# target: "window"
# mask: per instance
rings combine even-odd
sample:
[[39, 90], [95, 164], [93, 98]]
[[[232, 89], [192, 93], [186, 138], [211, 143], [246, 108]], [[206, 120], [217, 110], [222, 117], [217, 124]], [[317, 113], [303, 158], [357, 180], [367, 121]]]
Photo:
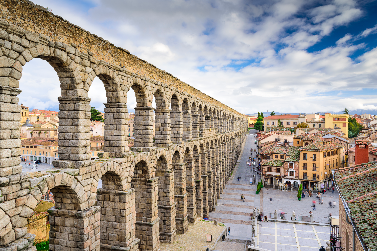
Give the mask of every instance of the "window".
[[270, 168], [269, 166], [267, 169], [267, 172], [271, 172], [272, 170], [271, 166]]
[[328, 158], [331, 154], [330, 152], [327, 152], [327, 153]]
[[278, 155], [275, 155], [275, 158], [278, 158]]
[[28, 155], [28, 151], [27, 149], [27, 153]]
[[319, 124], [319, 128], [321, 128], [321, 124]]
[[280, 168], [276, 168], [276, 172], [279, 173], [280, 173]]
[[35, 154], [36, 156], [36, 152], [35, 150]]
[[293, 125], [297, 125], [297, 122], [293, 122]]
[[324, 158], [326, 158], [326, 152], [323, 153]]
[[24, 155], [24, 151], [23, 149], [23, 153]]
[[272, 122], [272, 125], [275, 125], [275, 122]]
[[284, 159], [284, 155], [280, 155], [280, 159]]
[[316, 126], [316, 124], [313, 124], [314, 129]]
[[307, 179], [307, 173], [305, 171], [303, 174], [303, 179], [307, 180], [305, 179]]
[[293, 163], [289, 163], [289, 168], [293, 169], [291, 168], [293, 168]]
[[307, 153], [303, 153], [303, 160], [307, 160]]
[[313, 154], [313, 161], [316, 161], [316, 154]]
[[316, 163], [313, 163], [313, 166], [312, 171], [316, 171]]
[[307, 170], [307, 163], [303, 163], [303, 170]]
[[267, 122], [267, 125], [269, 125], [269, 122]]
[[289, 174], [289, 176], [294, 176], [294, 171], [290, 171]]
[[313, 180], [316, 180], [316, 174], [313, 174]]
[[287, 125], [290, 125], [290, 122], [287, 122]]
[[297, 141], [297, 144], [299, 144], [299, 141]]

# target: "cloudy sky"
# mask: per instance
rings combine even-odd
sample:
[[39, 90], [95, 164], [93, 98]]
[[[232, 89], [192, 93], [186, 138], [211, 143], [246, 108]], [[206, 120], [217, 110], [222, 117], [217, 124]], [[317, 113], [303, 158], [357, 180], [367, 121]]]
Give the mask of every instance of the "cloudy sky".
[[[377, 4], [374, 0], [217, 0], [80, 0], [33, 0], [34, 3], [47, 7], [54, 13], [83, 28], [104, 38], [177, 77], [187, 83], [242, 113], [251, 114], [260, 111], [295, 112], [342, 111], [346, 106], [349, 110], [362, 109], [377, 109]], [[20, 85], [23, 92], [20, 96], [20, 102], [32, 108], [59, 110], [57, 99], [60, 93], [58, 78], [52, 67], [42, 60], [35, 59], [25, 65]], [[99, 79], [96, 79], [90, 90], [91, 104], [101, 110], [106, 100], [104, 87]], [[132, 110], [135, 106], [135, 100], [131, 91], [128, 95], [128, 107]]]

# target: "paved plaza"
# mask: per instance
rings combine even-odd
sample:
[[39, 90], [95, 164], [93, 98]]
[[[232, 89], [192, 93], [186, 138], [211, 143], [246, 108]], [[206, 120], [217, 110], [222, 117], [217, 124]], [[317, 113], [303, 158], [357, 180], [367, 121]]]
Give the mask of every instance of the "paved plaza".
[[[219, 242], [216, 247], [216, 250], [245, 250], [244, 246], [240, 242], [251, 240], [252, 223], [250, 215], [255, 207], [263, 210], [264, 215], [273, 218], [275, 209], [279, 213], [284, 211], [286, 219], [291, 219], [292, 212], [295, 211], [297, 222], [302, 218], [299, 216], [309, 216], [309, 211], [312, 211], [313, 220], [324, 225], [314, 225], [274, 222], [259, 222], [257, 233], [257, 246], [263, 250], [317, 250], [322, 246], [326, 247], [326, 243], [329, 239], [330, 228], [324, 224], [328, 224], [328, 215], [338, 216], [338, 193], [326, 192], [323, 196], [323, 204], [319, 204], [319, 202], [315, 195], [311, 197], [307, 196], [300, 201], [297, 198], [297, 191], [285, 191], [269, 188], [270, 189], [263, 188], [260, 194], [256, 195], [256, 183], [259, 179], [259, 173], [257, 173], [254, 167], [250, 167], [246, 163], [250, 157], [256, 157], [254, 151], [251, 155], [250, 149], [256, 149], [254, 133], [250, 133], [247, 137], [238, 168], [234, 171], [233, 175], [227, 184], [217, 204], [215, 212], [210, 213], [210, 218], [220, 221], [230, 228], [230, 234], [227, 241]], [[335, 208], [329, 208], [329, 202], [337, 202]], [[316, 208], [314, 211], [311, 206], [314, 199], [316, 202]], [[254, 185], [250, 185], [250, 178], [255, 178]], [[241, 194], [245, 195], [245, 203], [241, 199]], [[236, 179], [241, 176], [240, 180]]]
[[322, 246], [326, 247], [326, 242], [329, 238], [329, 226], [318, 226], [299, 224], [288, 223], [270, 222], [261, 222], [258, 228], [258, 247], [262, 249], [271, 250], [292, 250], [296, 251], [303, 250], [318, 250]]

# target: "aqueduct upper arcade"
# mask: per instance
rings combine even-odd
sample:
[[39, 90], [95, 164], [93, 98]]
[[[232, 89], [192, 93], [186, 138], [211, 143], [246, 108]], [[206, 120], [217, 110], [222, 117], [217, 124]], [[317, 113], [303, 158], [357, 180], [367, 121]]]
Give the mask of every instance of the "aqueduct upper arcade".
[[[160, 241], [170, 242], [178, 234], [186, 232], [188, 225], [198, 217], [206, 217], [212, 210], [238, 158], [247, 126], [244, 116], [165, 72], [98, 37], [26, 0], [3, 0], [0, 4], [0, 190], [0, 250], [32, 250], [33, 236], [27, 233], [27, 220], [42, 197], [50, 189], [55, 198], [55, 208], [49, 211], [50, 233], [50, 250], [158, 250]], [[56, 170], [32, 179], [21, 173], [20, 158], [20, 107], [17, 95], [21, 92], [19, 85], [23, 66], [34, 58], [40, 58], [47, 61], [56, 71], [61, 84], [61, 95], [59, 99], [59, 160], [54, 163]], [[105, 85], [107, 100], [105, 107], [105, 157], [97, 161], [90, 161], [90, 102], [88, 92], [94, 77], [99, 77]], [[135, 146], [128, 150], [126, 138], [127, 93], [131, 88], [135, 91], [137, 102], [135, 124]], [[103, 184], [101, 189], [97, 189], [100, 178]], [[152, 108], [153, 97], [156, 101], [156, 108]]]

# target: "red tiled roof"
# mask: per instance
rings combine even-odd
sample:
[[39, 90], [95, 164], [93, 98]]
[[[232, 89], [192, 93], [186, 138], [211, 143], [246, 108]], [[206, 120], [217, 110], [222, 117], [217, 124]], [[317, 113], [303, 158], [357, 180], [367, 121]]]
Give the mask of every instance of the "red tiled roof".
[[298, 115], [276, 115], [272, 116], [269, 116], [264, 118], [264, 119], [269, 120], [285, 119], [299, 118], [298, 117], [300, 116]]

